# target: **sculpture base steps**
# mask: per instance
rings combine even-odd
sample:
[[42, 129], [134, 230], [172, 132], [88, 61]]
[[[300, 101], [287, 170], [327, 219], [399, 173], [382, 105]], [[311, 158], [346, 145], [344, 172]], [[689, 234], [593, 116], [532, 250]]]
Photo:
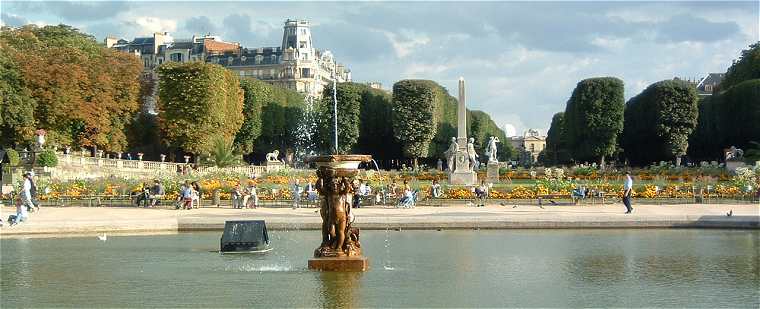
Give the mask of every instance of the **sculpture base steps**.
[[369, 267], [369, 261], [367, 257], [363, 256], [352, 256], [348, 257], [333, 257], [313, 258], [308, 260], [308, 267], [310, 270], [325, 271], [348, 272], [360, 272], [367, 271]]
[[449, 175], [449, 183], [453, 185], [464, 185], [468, 186], [477, 184], [477, 173], [470, 171], [466, 172], [454, 172]]

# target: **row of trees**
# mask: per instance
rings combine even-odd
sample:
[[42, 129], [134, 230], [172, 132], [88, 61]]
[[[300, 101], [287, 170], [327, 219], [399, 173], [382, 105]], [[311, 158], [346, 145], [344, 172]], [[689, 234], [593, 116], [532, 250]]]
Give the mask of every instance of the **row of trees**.
[[760, 154], [760, 100], [760, 42], [742, 52], [742, 57], [730, 67], [720, 88], [711, 95], [699, 99], [694, 84], [677, 79], [655, 82], [625, 104], [623, 96], [623, 81], [613, 77], [591, 78], [579, 82], [567, 104], [565, 112], [555, 114], [548, 133], [545, 151], [540, 155], [543, 163], [549, 165], [566, 164], [572, 162], [599, 161], [603, 164], [606, 157], [614, 156], [635, 165], [644, 165], [654, 162], [675, 160], [678, 165], [682, 157], [688, 154], [693, 160], [715, 160], [722, 157], [723, 149], [732, 145], [750, 150], [748, 155]]
[[[140, 112], [141, 96], [151, 93], [154, 86], [150, 78], [141, 79], [143, 71], [139, 58], [106, 48], [92, 37], [66, 25], [38, 27], [30, 25], [19, 28], [3, 28], [0, 39], [0, 144], [5, 147], [25, 146], [31, 143], [37, 128], [47, 129], [49, 145], [96, 148], [113, 152], [145, 152], [147, 158], [157, 158], [159, 153], [208, 155], [222, 148], [234, 149], [252, 159], [262, 159], [264, 154], [275, 149], [285, 152], [311, 149], [324, 153], [332, 152], [335, 147], [333, 140], [332, 85], [328, 86], [321, 101], [308, 102], [298, 93], [254, 79], [241, 79], [221, 66], [204, 63], [167, 63], [159, 67], [157, 115]], [[377, 159], [422, 158], [434, 160], [442, 157], [451, 137], [456, 135], [456, 99], [437, 83], [426, 80], [404, 80], [395, 84], [393, 93], [354, 83], [337, 84], [339, 152], [372, 153]], [[500, 144], [500, 158], [509, 158], [511, 150], [503, 131], [482, 111], [468, 111], [469, 134], [476, 139], [476, 148], [482, 150], [489, 136], [497, 136], [504, 142]]]
[[[449, 95], [446, 89], [433, 81], [425, 80], [403, 80], [394, 84], [392, 94], [363, 84], [343, 83], [337, 85], [339, 152], [369, 153], [379, 159], [410, 158], [421, 158], [434, 159], [443, 158], [443, 154], [449, 145], [451, 137], [456, 136], [456, 123], [457, 99]], [[499, 154], [501, 159], [509, 158], [511, 150], [504, 133], [485, 112], [468, 110], [468, 133], [476, 139], [476, 149], [483, 149], [489, 136], [498, 136], [505, 143], [499, 144]], [[335, 147], [333, 139], [333, 111], [332, 84], [324, 90], [323, 99], [316, 108], [317, 131], [315, 135], [317, 148], [324, 152], [332, 151]]]
[[0, 144], [7, 146], [25, 145], [32, 142], [36, 128], [44, 128], [47, 132], [47, 140], [53, 144], [94, 147], [116, 151], [125, 150], [129, 144], [125, 132], [139, 109], [140, 75], [142, 68], [140, 61], [133, 56], [108, 49], [98, 44], [93, 37], [65, 25], [40, 27], [29, 25], [19, 28], [3, 28], [0, 32]]

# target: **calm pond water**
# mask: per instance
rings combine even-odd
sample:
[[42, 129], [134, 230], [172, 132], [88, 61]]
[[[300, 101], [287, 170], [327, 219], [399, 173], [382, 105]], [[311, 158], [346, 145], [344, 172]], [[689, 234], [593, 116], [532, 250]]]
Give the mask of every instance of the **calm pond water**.
[[365, 273], [320, 273], [306, 270], [307, 260], [320, 239], [317, 231], [269, 231], [274, 250], [264, 255], [221, 255], [209, 251], [218, 249], [221, 232], [152, 236], [110, 236], [105, 243], [95, 238], [0, 239], [0, 307], [343, 307], [632, 307], [643, 306], [666, 307], [760, 307], [760, 231], [711, 230], [460, 230], [452, 231], [365, 231], [361, 235], [364, 250], [371, 260], [371, 270]]

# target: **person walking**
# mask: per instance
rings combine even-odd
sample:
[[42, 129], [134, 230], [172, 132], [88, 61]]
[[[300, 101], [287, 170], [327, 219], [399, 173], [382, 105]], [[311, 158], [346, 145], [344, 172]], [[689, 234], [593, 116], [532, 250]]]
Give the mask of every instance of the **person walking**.
[[33, 210], [39, 211], [39, 205], [35, 205], [33, 201], [36, 196], [37, 190], [36, 186], [33, 181], [34, 173], [32, 170], [24, 174], [24, 180], [22, 190], [22, 200], [24, 205], [27, 209], [28, 212]]
[[193, 188], [192, 187], [189, 181], [185, 181], [185, 182], [181, 188], [180, 196], [182, 208], [186, 210], [188, 210], [192, 209]]
[[292, 209], [300, 208], [300, 201], [302, 190], [299, 179], [295, 179], [292, 191], [293, 204]]
[[626, 178], [624, 184], [623, 202], [627, 210], [627, 211], [624, 213], [629, 214], [631, 213], [633, 209], [631, 205], [632, 189], [633, 185], [633, 181], [629, 171], [625, 173]]

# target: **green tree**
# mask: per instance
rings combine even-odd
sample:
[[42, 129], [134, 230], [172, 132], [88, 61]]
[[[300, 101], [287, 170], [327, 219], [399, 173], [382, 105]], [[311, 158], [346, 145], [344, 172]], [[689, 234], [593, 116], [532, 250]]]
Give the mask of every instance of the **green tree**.
[[718, 87], [721, 90], [727, 90], [733, 86], [747, 80], [756, 79], [760, 79], [760, 42], [750, 45], [748, 49], [742, 51], [739, 59], [735, 61], [728, 69], [724, 78]]
[[393, 89], [393, 115], [392, 120], [394, 135], [402, 146], [403, 154], [414, 159], [414, 167], [417, 168], [417, 163], [419, 157], [427, 157], [430, 143], [434, 136], [437, 122], [435, 117], [436, 111], [434, 86], [431, 82], [422, 80], [403, 80], [394, 84]]
[[601, 77], [582, 80], [578, 83], [569, 100], [565, 112], [565, 131], [569, 148], [574, 159], [582, 161], [586, 160], [590, 161], [599, 159], [603, 167], [606, 157], [615, 153], [617, 146], [617, 137], [623, 130], [624, 96], [624, 88], [622, 80], [612, 77]]
[[[359, 137], [359, 124], [362, 95], [359, 86], [353, 83], [338, 83], [336, 93], [337, 101], [337, 118], [338, 146], [337, 153], [349, 153], [353, 151]], [[321, 142], [321, 148], [324, 150], [331, 150], [335, 153], [334, 136], [334, 120], [335, 118], [333, 108], [334, 104], [333, 95], [333, 86], [330, 84], [324, 88], [323, 93], [322, 100], [318, 109], [319, 119], [318, 129]]]
[[723, 138], [723, 144], [721, 148], [726, 148], [733, 146], [745, 149], [750, 147], [750, 141], [758, 141], [760, 138], [760, 78], [744, 81], [734, 86], [719, 94], [717, 99], [720, 103], [717, 118], [718, 132]]
[[[34, 124], [48, 131], [48, 140], [50, 145], [94, 146], [113, 151], [121, 151], [126, 145], [125, 124], [133, 118], [139, 108], [139, 77], [142, 67], [140, 61], [132, 55], [111, 50], [99, 45], [92, 36], [81, 33], [76, 29], [65, 25], [38, 27], [30, 25], [18, 28], [4, 28], [0, 33], [0, 42], [4, 55], [11, 59], [23, 77], [23, 84], [36, 104], [33, 112]], [[14, 114], [29, 116], [28, 112]]]
[[14, 147], [18, 144], [23, 144], [31, 142], [34, 134], [35, 125], [34, 110], [36, 106], [36, 101], [31, 97], [31, 93], [26, 87], [21, 73], [5, 51], [1, 44], [0, 47], [0, 146]]
[[570, 163], [570, 157], [565, 136], [564, 121], [564, 112], [559, 112], [554, 115], [549, 129], [547, 133], [545, 150], [540, 153], [540, 161], [545, 165], [550, 166]]
[[714, 95], [701, 97], [698, 103], [698, 113], [697, 124], [688, 141], [689, 145], [687, 153], [691, 158], [696, 160], [711, 161], [721, 158], [724, 137], [718, 133], [718, 119], [717, 119], [719, 108], [722, 104], [718, 103], [721, 98], [718, 94]]
[[186, 63], [169, 62], [157, 68], [160, 77], [159, 86], [159, 125], [164, 139], [169, 146], [173, 148], [196, 154], [209, 154], [213, 147], [213, 139], [220, 138], [226, 143], [231, 143], [243, 122], [243, 94], [237, 77], [228, 70], [218, 65], [198, 62]]
[[633, 164], [646, 164], [663, 160], [676, 159], [677, 164], [680, 164], [680, 157], [685, 155], [688, 147], [688, 139], [697, 124], [698, 112], [698, 99], [694, 85], [680, 80], [666, 80], [652, 84], [638, 95], [630, 99], [626, 105], [624, 127], [621, 143], [627, 157]]
[[261, 116], [262, 112], [262, 108], [272, 96], [271, 86], [260, 80], [248, 79], [241, 79], [240, 84], [243, 91], [243, 114], [244, 120], [238, 132], [236, 133], [234, 143], [237, 148], [244, 153], [249, 153], [253, 151], [255, 141], [261, 135], [262, 125], [262, 121]]
[[392, 119], [393, 111], [393, 99], [390, 93], [382, 90], [370, 88], [366, 85], [355, 84], [359, 87], [361, 95], [361, 104], [359, 120], [359, 135], [356, 147], [358, 153], [362, 153], [371, 154], [374, 159], [385, 160], [400, 158], [402, 156], [401, 147], [393, 134], [393, 127], [389, 124], [389, 120]]

